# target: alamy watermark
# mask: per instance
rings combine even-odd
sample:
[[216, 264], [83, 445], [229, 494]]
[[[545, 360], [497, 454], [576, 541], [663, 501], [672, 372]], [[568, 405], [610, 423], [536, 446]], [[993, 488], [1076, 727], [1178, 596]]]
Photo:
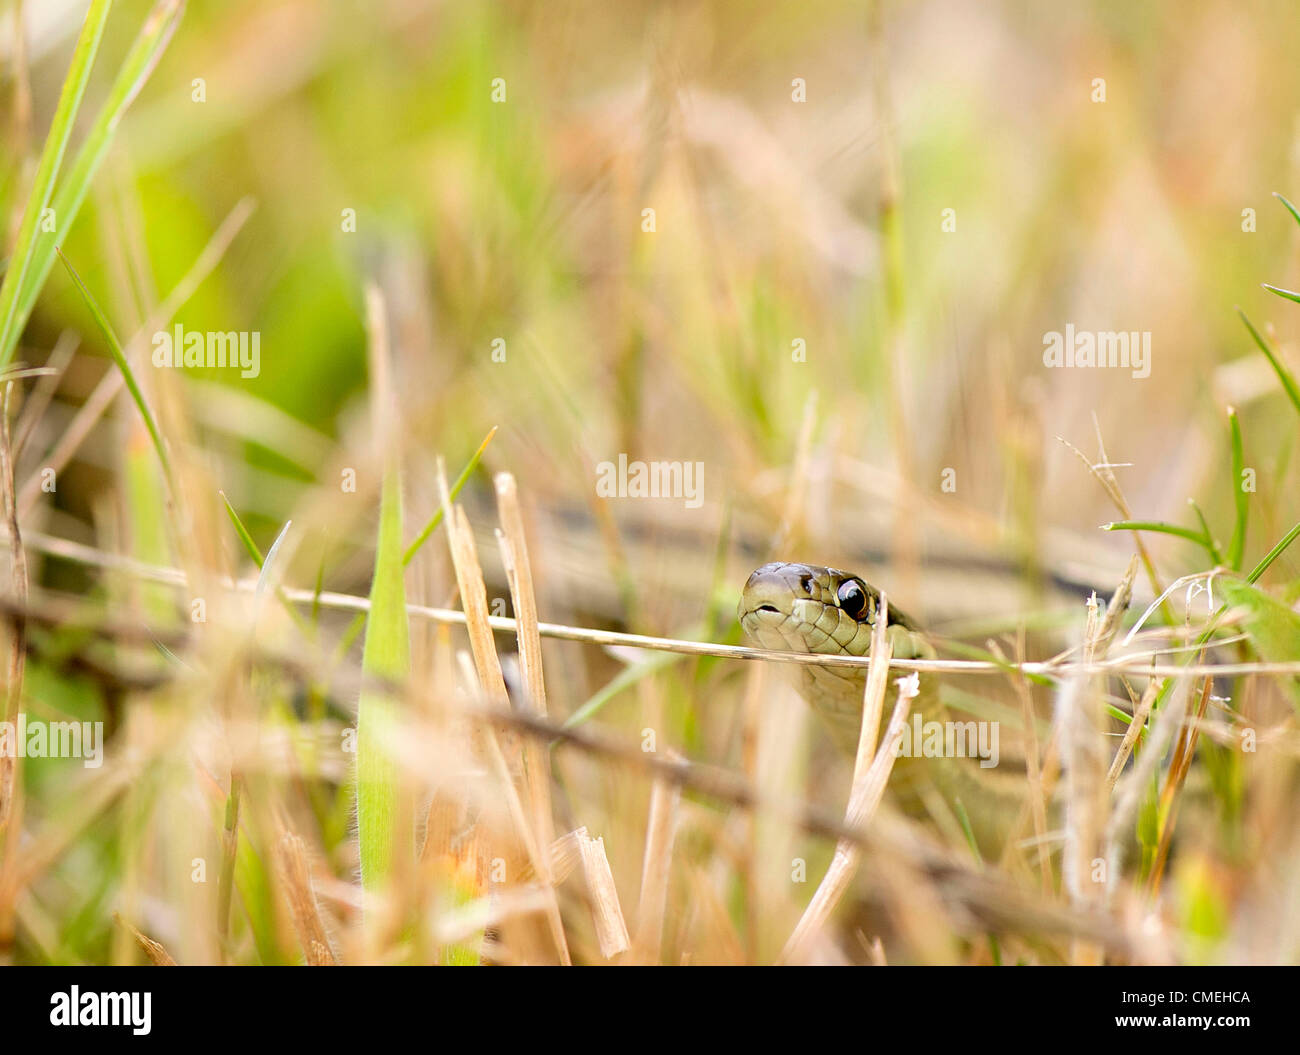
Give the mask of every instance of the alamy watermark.
[[895, 752], [897, 757], [922, 758], [978, 758], [981, 769], [997, 767], [999, 759], [999, 722], [973, 721], [969, 722], [924, 720], [921, 714], [913, 713], [911, 725], [904, 725], [901, 738]]
[[179, 322], [171, 332], [158, 330], [151, 339], [154, 349], [152, 356], [153, 366], [160, 368], [180, 367], [195, 368], [237, 368], [244, 379], [256, 378], [260, 373], [260, 331], [186, 331]]
[[0, 721], [0, 757], [23, 758], [81, 758], [85, 768], [99, 768], [103, 761], [104, 732], [102, 722], [47, 722], [28, 718], [25, 713], [19, 713], [16, 721]]
[[1050, 368], [1112, 368], [1129, 369], [1134, 379], [1145, 379], [1151, 373], [1151, 331], [1076, 331], [1073, 324], [1067, 324], [1064, 332], [1050, 331], [1044, 334], [1043, 364]]
[[597, 465], [596, 494], [602, 498], [682, 498], [686, 508], [697, 509], [703, 505], [703, 462], [656, 461], [652, 462], [630, 461], [625, 453], [619, 453], [617, 462], [603, 461]]
[[130, 1027], [133, 1035], [142, 1036], [151, 1033], [151, 992], [126, 991], [120, 992], [81, 991], [79, 985], [72, 985], [69, 991], [58, 991], [51, 994], [50, 1025], [80, 1027], [93, 1026]]

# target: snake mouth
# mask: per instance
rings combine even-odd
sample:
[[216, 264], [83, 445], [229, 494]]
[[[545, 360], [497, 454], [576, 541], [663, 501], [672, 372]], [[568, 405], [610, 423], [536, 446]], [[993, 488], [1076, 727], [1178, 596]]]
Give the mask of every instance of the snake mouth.
[[756, 618], [766, 623], [776, 623], [793, 616], [793, 603], [791, 598], [771, 598], [751, 596], [748, 592], [742, 596], [738, 609], [738, 618], [744, 624], [746, 617]]

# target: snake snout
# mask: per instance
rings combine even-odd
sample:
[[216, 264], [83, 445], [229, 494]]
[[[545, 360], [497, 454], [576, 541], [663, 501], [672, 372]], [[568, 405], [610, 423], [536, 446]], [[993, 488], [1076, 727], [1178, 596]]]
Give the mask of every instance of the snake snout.
[[745, 616], [760, 613], [771, 615], [789, 614], [793, 597], [791, 577], [788, 572], [788, 566], [780, 563], [771, 563], [758, 568], [749, 577], [742, 592], [738, 612], [743, 624]]
[[814, 598], [815, 569], [808, 565], [774, 562], [756, 569], [747, 580], [738, 605], [738, 619], [750, 640], [761, 647], [789, 651], [812, 651], [802, 630], [806, 622], [817, 620], [817, 615], [809, 606], [821, 607]]

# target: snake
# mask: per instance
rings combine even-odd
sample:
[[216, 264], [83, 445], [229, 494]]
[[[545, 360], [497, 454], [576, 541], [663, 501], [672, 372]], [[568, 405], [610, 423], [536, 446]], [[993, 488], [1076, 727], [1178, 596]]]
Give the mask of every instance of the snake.
[[[891, 604], [882, 605], [880, 591], [853, 573], [814, 564], [775, 562], [758, 567], [746, 581], [737, 609], [738, 620], [749, 641], [763, 649], [835, 656], [869, 657], [875, 624], [883, 607], [886, 613], [885, 633], [895, 659], [934, 659], [937, 653], [919, 624]], [[889, 786], [906, 812], [920, 812], [921, 786], [928, 781], [969, 819], [970, 833], [981, 850], [995, 851], [1002, 845], [1026, 801], [1027, 787], [1023, 768], [1019, 775], [981, 766], [978, 757], [926, 757], [915, 751], [896, 759]], [[836, 746], [850, 757], [856, 754], [861, 728], [867, 668], [800, 664], [800, 693], [822, 721]], [[921, 724], [949, 721], [932, 674], [921, 673], [911, 712]], [[883, 738], [891, 709], [885, 706], [878, 737]]]

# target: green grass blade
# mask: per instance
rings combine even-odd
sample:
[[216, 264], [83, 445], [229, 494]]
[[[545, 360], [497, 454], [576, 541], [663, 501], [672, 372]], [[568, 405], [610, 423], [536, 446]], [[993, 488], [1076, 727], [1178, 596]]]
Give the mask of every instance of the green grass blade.
[[646, 659], [621, 671], [574, 712], [563, 724], [566, 729], [574, 728], [588, 721], [608, 703], [643, 678], [668, 667], [686, 658], [680, 654], [664, 652], [654, 652]]
[[224, 491], [218, 491], [229, 517], [235, 528], [237, 534], [245, 548], [259, 569], [265, 564], [263, 555], [225, 494]]
[[1242, 478], [1244, 470], [1244, 449], [1239, 419], [1235, 408], [1229, 408], [1228, 413], [1231, 433], [1233, 498], [1235, 511], [1235, 520], [1233, 534], [1228, 548], [1227, 563], [1234, 570], [1240, 570], [1243, 557], [1248, 515], [1248, 501], [1246, 492], [1242, 488]]
[[[380, 681], [404, 681], [410, 670], [409, 634], [403, 581], [401, 493], [397, 469], [387, 471], [382, 488], [378, 541], [361, 668], [368, 684], [360, 694], [357, 728], [357, 810], [361, 880], [366, 891], [382, 888], [391, 874], [395, 853], [405, 851], [398, 846], [398, 771], [391, 747], [399, 717], [399, 705], [389, 692], [371, 687]], [[413, 833], [403, 833], [401, 841], [413, 844]]]
[[1212, 533], [1207, 520], [1199, 506], [1194, 499], [1189, 499], [1189, 504], [1197, 517], [1201, 530], [1208, 545], [1211, 557], [1215, 565], [1224, 564], [1223, 559]]
[[[1244, 627], [1258, 655], [1266, 662], [1290, 662], [1300, 659], [1300, 616], [1288, 606], [1253, 585], [1236, 580], [1224, 580], [1220, 587], [1231, 606], [1245, 612]], [[1295, 704], [1300, 707], [1300, 682], [1294, 676], [1277, 679]]]
[[341, 636], [335, 652], [336, 657], [340, 658], [346, 655], [351, 648], [366, 622], [366, 612], [359, 612], [345, 630]]
[[[1246, 577], [1247, 584], [1254, 584], [1300, 534], [1300, 523], [1297, 523], [1269, 552]], [[1213, 638], [1219, 627], [1219, 621], [1228, 609], [1228, 602], [1222, 603], [1194, 641], [1197, 647], [1207, 644]], [[1154, 706], [1155, 711], [1163, 706], [1177, 682], [1177, 678], [1168, 678], [1158, 694]], [[1187, 663], [1194, 662], [1197, 653], [1193, 650], [1188, 650], [1185, 654]]]
[[[449, 495], [453, 502], [479, 463], [486, 448], [496, 434], [498, 427], [494, 425], [449, 490]], [[445, 511], [441, 504], [430, 520], [405, 551], [403, 558], [403, 566], [409, 564], [419, 550], [441, 523]]]
[[1128, 530], [1133, 531], [1143, 531], [1173, 535], [1193, 542], [1209, 551], [1213, 546], [1207, 537], [1198, 531], [1163, 522], [1153, 521], [1117, 521], [1102, 525], [1103, 530], [1112, 531]]
[[271, 547], [261, 568], [255, 591], [255, 597], [260, 600], [264, 594], [266, 589], [274, 580], [274, 569], [277, 556], [281, 550], [283, 543], [292, 524], [291, 520], [286, 522]]
[[242, 781], [238, 775], [232, 775], [230, 789], [226, 801], [222, 834], [222, 853], [218, 881], [217, 918], [217, 932], [223, 946], [227, 944], [229, 933], [231, 907], [233, 898], [235, 873], [239, 844], [239, 818]]
[[1256, 329], [1242, 310], [1238, 308], [1238, 313], [1257, 345], [1266, 356], [1278, 377], [1283, 387], [1294, 406], [1300, 413], [1300, 389], [1291, 373], [1274, 354], [1262, 336]]
[[1300, 534], [1300, 523], [1297, 523], [1252, 570], [1246, 578], [1249, 583], [1256, 583], [1268, 568], [1290, 545]]
[[1285, 197], [1279, 193], [1273, 192], [1275, 197], [1284, 205], [1291, 214], [1298, 224], [1300, 222], [1300, 211]]
[[[261, 592], [267, 569], [289, 525], [288, 522], [274, 544], [270, 553], [264, 557], [239, 516], [223, 491], [219, 492], [229, 517], [242, 543], [262, 574], [259, 578], [258, 592]], [[309, 640], [314, 639], [313, 626], [301, 614], [285, 593], [282, 585], [277, 582], [274, 587], [276, 595], [299, 631]]]
[[320, 597], [323, 591], [325, 568], [325, 560], [323, 555], [318, 565], [314, 588], [310, 619], [312, 626], [316, 627], [319, 622], [321, 606]]
[[1300, 303], [1300, 294], [1283, 288], [1274, 286], [1266, 283], [1260, 283], [1263, 288], [1281, 297], [1295, 302]]
[[12, 358], [20, 333], [17, 309], [24, 283], [31, 270], [36, 247], [38, 225], [51, 199], [58, 174], [102, 37], [112, 0], [94, 0], [86, 16], [61, 93], [22, 218], [11, 261], [0, 290], [0, 367], [6, 366]]
[[174, 480], [168, 455], [152, 412], [139, 386], [121, 345], [106, 317], [78, 274], [61, 250], [55, 249], [73, 279], [109, 346], [113, 357], [123, 376], [124, 381], [145, 423], [153, 442], [170, 488]]
[[[124, 114], [146, 82], [160, 59], [184, 11], [184, 0], [160, 0], [153, 9], [125, 57], [104, 104], [98, 113], [66, 176], [55, 192], [52, 204], [57, 230], [36, 232], [31, 265], [27, 277], [18, 293], [13, 339], [15, 343], [22, 331], [54, 263], [56, 245], [63, 241], [79, 213], [102, 161], [112, 143], [117, 128]], [[12, 349], [6, 345], [4, 363]]]
[[[485, 437], [475, 453], [468, 462], [449, 490], [449, 496], [452, 501], [456, 499], [480, 461], [486, 448], [497, 432], [498, 427], [494, 426]], [[403, 566], [408, 565], [422, 546], [442, 522], [443, 516], [443, 509], [441, 505], [417, 537], [406, 550], [403, 557]], [[359, 613], [341, 635], [335, 656], [342, 657], [348, 652], [365, 623], [365, 613]]]
[[980, 852], [967, 811], [961, 800], [958, 798], [953, 801], [953, 808], [969, 846], [975, 858], [977, 865], [983, 866], [983, 858]]

